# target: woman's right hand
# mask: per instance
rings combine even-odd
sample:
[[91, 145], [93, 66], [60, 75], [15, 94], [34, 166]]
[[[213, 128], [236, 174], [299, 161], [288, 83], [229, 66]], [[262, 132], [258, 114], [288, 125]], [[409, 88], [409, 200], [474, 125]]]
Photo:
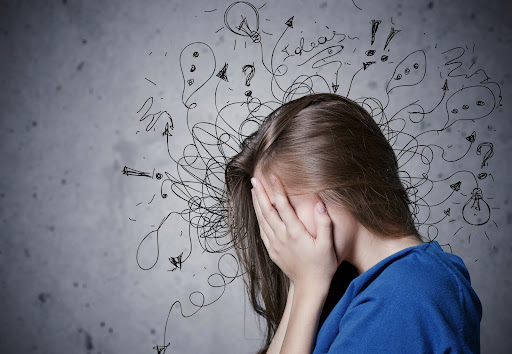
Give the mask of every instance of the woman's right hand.
[[337, 268], [338, 263], [333, 243], [332, 228], [332, 222], [322, 202], [317, 203], [314, 214], [317, 231], [317, 238], [313, 237], [298, 218], [289, 202], [282, 184], [275, 176], [274, 182], [271, 177], [272, 188], [270, 192], [274, 194], [276, 207], [274, 209], [262, 184], [255, 178], [251, 179], [253, 186], [253, 202], [260, 229], [261, 236], [270, 257], [290, 279], [294, 283], [295, 288], [314, 289], [320, 293], [328, 292], [331, 280]]

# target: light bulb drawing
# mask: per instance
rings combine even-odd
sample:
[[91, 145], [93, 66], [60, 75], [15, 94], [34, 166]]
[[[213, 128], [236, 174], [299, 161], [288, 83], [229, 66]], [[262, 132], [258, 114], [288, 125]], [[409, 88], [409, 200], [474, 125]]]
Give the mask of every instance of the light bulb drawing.
[[232, 32], [238, 35], [250, 37], [254, 43], [259, 43], [261, 39], [259, 32], [259, 17], [258, 10], [251, 4], [247, 2], [234, 2], [225, 10], [224, 20], [226, 27]]
[[490, 218], [490, 208], [486, 201], [483, 198], [483, 191], [479, 188], [474, 188], [471, 194], [471, 198], [466, 202], [463, 208], [462, 212], [464, 220], [471, 225], [478, 226], [486, 224]]

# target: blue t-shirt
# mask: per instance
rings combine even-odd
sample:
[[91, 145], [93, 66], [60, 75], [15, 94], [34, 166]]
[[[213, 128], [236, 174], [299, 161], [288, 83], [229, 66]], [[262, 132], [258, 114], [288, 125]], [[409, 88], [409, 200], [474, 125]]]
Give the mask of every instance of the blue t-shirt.
[[480, 322], [482, 315], [482, 308], [480, 300], [471, 286], [469, 274], [463, 262], [458, 256], [444, 252], [436, 241], [404, 249], [388, 257], [354, 279], [350, 284], [345, 293], [326, 319], [317, 336], [314, 354], [325, 353], [478, 353], [480, 349]]

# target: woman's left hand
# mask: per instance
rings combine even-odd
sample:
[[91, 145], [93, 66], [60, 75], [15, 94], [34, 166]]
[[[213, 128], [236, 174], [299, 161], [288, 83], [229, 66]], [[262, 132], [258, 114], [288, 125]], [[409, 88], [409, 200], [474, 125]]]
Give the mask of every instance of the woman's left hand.
[[296, 288], [316, 290], [324, 289], [328, 291], [333, 276], [336, 271], [338, 263], [333, 243], [332, 223], [323, 203], [319, 201], [315, 206], [314, 217], [317, 230], [316, 239], [311, 235], [297, 216], [289, 202], [282, 184], [277, 178], [271, 178], [272, 192], [275, 198], [276, 209], [273, 207], [261, 182], [255, 178], [251, 180], [256, 182], [252, 190], [253, 202], [260, 229], [261, 236], [270, 257], [288, 277], [294, 284]]

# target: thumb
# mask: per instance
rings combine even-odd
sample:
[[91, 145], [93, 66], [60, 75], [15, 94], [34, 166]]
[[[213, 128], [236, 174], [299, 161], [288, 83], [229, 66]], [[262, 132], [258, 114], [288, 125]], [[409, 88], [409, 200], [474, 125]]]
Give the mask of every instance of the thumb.
[[319, 242], [331, 244], [333, 243], [332, 236], [332, 224], [331, 219], [329, 215], [323, 202], [319, 201], [315, 206], [315, 222], [317, 230], [317, 241]]

